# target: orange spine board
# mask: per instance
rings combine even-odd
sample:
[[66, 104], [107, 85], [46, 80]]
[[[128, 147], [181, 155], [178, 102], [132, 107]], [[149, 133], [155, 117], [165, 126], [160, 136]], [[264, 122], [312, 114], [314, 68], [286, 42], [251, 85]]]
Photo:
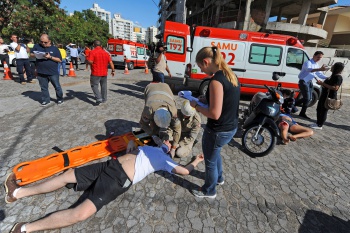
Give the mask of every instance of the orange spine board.
[[24, 162], [17, 165], [13, 168], [13, 172], [15, 173], [17, 181], [20, 186], [24, 185], [46, 178], [70, 168], [76, 167], [87, 163], [110, 155], [125, 150], [129, 141], [137, 139], [131, 132], [120, 136], [115, 136], [106, 140], [95, 142], [85, 146], [77, 147], [72, 148], [63, 152], [55, 153], [36, 160]]

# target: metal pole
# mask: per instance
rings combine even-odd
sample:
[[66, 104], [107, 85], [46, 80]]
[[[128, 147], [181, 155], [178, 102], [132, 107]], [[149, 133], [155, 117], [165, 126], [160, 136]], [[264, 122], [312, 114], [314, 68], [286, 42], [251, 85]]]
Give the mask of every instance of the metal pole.
[[251, 3], [255, 0], [247, 0], [246, 5], [246, 10], [245, 17], [244, 21], [243, 30], [248, 30], [250, 19], [250, 11]]

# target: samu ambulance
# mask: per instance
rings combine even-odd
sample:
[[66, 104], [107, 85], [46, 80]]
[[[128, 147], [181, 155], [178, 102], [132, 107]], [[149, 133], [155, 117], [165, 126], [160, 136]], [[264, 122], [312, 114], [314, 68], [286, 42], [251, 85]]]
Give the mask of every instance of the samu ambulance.
[[127, 64], [127, 66], [129, 70], [135, 69], [133, 68], [136, 67], [145, 67], [145, 65], [148, 60], [150, 51], [149, 53], [148, 47], [144, 44], [122, 39], [109, 39], [108, 42], [107, 48], [109, 53], [111, 54], [113, 63], [117, 66], [125, 66], [125, 61]]
[[[181, 23], [166, 21], [163, 39], [167, 46], [167, 63], [172, 74], [172, 78], [165, 77], [165, 82], [171, 84], [185, 84], [190, 89], [204, 94], [207, 90], [210, 78], [200, 70], [195, 61], [196, 55], [200, 49], [206, 46], [217, 46], [221, 51], [223, 57], [227, 63], [239, 78], [241, 85], [241, 94], [254, 94], [265, 89], [264, 85], [272, 86], [276, 86], [276, 82], [272, 80], [272, 75], [275, 71], [280, 77], [278, 83], [284, 88], [299, 90], [298, 83], [298, 76], [305, 61], [310, 60], [303, 46], [299, 40], [293, 36], [256, 32], [198, 26], [193, 28], [191, 33], [189, 26]], [[313, 95], [312, 106], [317, 100], [321, 91], [316, 85]]]

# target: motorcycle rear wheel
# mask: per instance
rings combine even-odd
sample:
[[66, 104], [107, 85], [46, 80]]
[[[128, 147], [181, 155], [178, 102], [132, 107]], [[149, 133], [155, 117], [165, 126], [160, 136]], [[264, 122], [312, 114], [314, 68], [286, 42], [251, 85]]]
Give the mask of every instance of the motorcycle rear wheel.
[[259, 133], [258, 133], [256, 138], [254, 138], [254, 136], [258, 130], [259, 126], [258, 124], [254, 124], [250, 126], [244, 131], [244, 132], [242, 136], [242, 145], [245, 150], [245, 152], [249, 155], [253, 157], [261, 157], [266, 155], [270, 153], [276, 145], [277, 137], [271, 128], [265, 125], [260, 128]]

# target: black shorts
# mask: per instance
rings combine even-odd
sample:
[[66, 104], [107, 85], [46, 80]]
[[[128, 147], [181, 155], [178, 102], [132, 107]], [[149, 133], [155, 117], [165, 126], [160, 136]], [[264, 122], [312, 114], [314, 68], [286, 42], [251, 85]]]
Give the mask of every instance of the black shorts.
[[76, 191], [84, 191], [83, 195], [93, 202], [98, 211], [105, 205], [112, 201], [125, 192], [129, 189], [132, 183], [123, 169], [122, 166], [117, 159], [112, 159], [105, 162], [93, 164], [75, 169], [75, 174], [77, 182]]

